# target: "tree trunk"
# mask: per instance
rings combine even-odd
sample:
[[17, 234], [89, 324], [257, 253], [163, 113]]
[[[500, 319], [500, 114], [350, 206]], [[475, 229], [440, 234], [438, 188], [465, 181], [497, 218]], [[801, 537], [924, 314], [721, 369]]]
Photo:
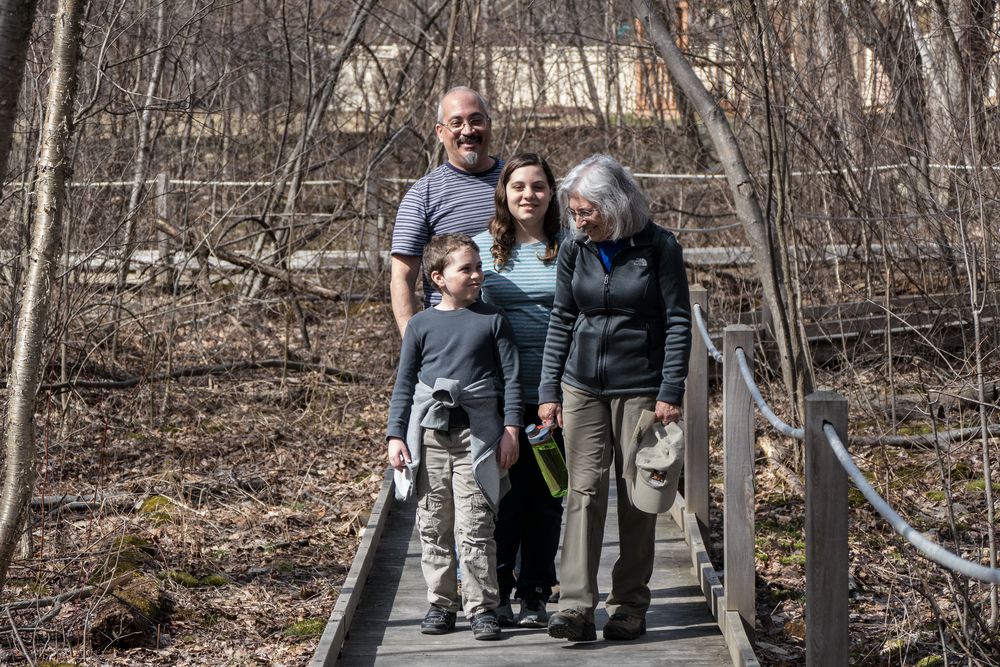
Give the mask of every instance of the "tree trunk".
[[[343, 40], [322, 83], [312, 96], [304, 121], [302, 131], [296, 144], [275, 187], [275, 192], [287, 184], [287, 188], [283, 212], [290, 216], [294, 211], [302, 184], [308, 172], [308, 161], [317, 133], [329, 107], [344, 68], [355, 47], [360, 40], [361, 34], [377, 0], [362, 0], [355, 10], [344, 34]], [[254, 297], [263, 285], [263, 279], [254, 281], [249, 290], [249, 296]], [[263, 249], [263, 240], [266, 235], [261, 235], [254, 249], [253, 258], [259, 258]], [[274, 248], [279, 249], [286, 245], [285, 233], [278, 233]]]
[[80, 36], [79, 26], [85, 0], [60, 0], [54, 20], [51, 73], [43, 135], [42, 152], [38, 162], [37, 203], [35, 208], [28, 268], [16, 330], [14, 353], [8, 383], [8, 400], [6, 420], [6, 453], [4, 482], [0, 505], [0, 587], [1, 591], [26, 516], [34, 478], [35, 450], [33, 422], [50, 298], [50, 290], [56, 271], [67, 168]]
[[656, 50], [663, 59], [671, 76], [695, 108], [705, 124], [727, 177], [737, 213], [750, 243], [757, 273], [762, 285], [764, 299], [773, 316], [774, 334], [778, 344], [783, 380], [792, 393], [793, 408], [799, 409], [801, 403], [813, 387], [813, 379], [801, 357], [808, 351], [797, 327], [789, 326], [788, 314], [779, 285], [775, 253], [769, 241], [763, 213], [741, 150], [725, 114], [706, 88], [677, 46], [673, 34], [649, 0], [631, 0], [636, 14], [642, 22]]
[[37, 0], [0, 0], [0, 185], [2, 185], [7, 166], [7, 161], [12, 141], [12, 133], [23, 76], [27, 47], [32, 28]]
[[125, 225], [125, 234], [116, 287], [116, 323], [120, 316], [120, 300], [126, 284], [130, 265], [130, 261], [136, 242], [136, 226], [143, 193], [146, 189], [145, 183], [152, 150], [150, 139], [153, 109], [168, 50], [165, 39], [166, 3], [161, 1], [158, 12], [157, 23], [157, 51], [141, 111], [137, 145]]

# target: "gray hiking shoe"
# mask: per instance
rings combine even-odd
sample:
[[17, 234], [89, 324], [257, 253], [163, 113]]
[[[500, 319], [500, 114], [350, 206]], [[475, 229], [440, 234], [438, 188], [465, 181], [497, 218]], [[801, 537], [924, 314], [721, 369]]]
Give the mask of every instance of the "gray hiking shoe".
[[547, 627], [549, 617], [545, 609], [545, 603], [541, 599], [535, 598], [529, 598], [522, 601], [520, 611], [518, 617], [518, 624], [520, 627], [533, 628], [542, 628]]
[[501, 628], [497, 621], [496, 614], [492, 611], [487, 611], [475, 615], [470, 619], [470, 623], [474, 638], [477, 640], [498, 640], [501, 636]]

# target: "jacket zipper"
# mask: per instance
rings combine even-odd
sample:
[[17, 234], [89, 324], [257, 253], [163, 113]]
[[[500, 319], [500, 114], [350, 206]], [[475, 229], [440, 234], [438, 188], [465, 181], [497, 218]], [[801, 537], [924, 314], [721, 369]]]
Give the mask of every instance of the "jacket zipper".
[[614, 266], [614, 257], [611, 263], [611, 270], [605, 272], [604, 283], [604, 297], [605, 319], [601, 341], [601, 348], [598, 362], [599, 376], [601, 383], [602, 393], [607, 390], [606, 362], [607, 354], [607, 345], [609, 324], [611, 319], [610, 310], [610, 289], [609, 285], [610, 279]]

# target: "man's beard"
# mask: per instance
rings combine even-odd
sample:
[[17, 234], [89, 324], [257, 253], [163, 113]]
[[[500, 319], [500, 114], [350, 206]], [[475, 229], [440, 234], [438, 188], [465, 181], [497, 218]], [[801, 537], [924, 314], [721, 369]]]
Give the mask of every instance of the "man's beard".
[[[479, 150], [461, 154], [461, 158], [467, 167], [475, 167], [479, 160]], [[460, 147], [465, 145], [474, 146], [481, 146], [482, 140], [480, 136], [476, 135], [470, 136], [463, 136], [459, 138], [457, 143]]]

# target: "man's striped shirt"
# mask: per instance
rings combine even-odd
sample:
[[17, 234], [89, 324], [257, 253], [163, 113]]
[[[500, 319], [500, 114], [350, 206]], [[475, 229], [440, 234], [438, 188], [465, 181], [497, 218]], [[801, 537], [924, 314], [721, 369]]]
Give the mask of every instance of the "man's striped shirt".
[[[462, 171], [447, 162], [436, 168], [419, 180], [408, 190], [398, 208], [394, 230], [391, 251], [393, 255], [422, 257], [424, 245], [434, 236], [446, 233], [464, 233], [474, 236], [485, 229], [494, 213], [494, 194], [503, 163], [496, 158], [492, 169], [474, 174]], [[440, 302], [440, 295], [424, 275], [424, 307]]]

